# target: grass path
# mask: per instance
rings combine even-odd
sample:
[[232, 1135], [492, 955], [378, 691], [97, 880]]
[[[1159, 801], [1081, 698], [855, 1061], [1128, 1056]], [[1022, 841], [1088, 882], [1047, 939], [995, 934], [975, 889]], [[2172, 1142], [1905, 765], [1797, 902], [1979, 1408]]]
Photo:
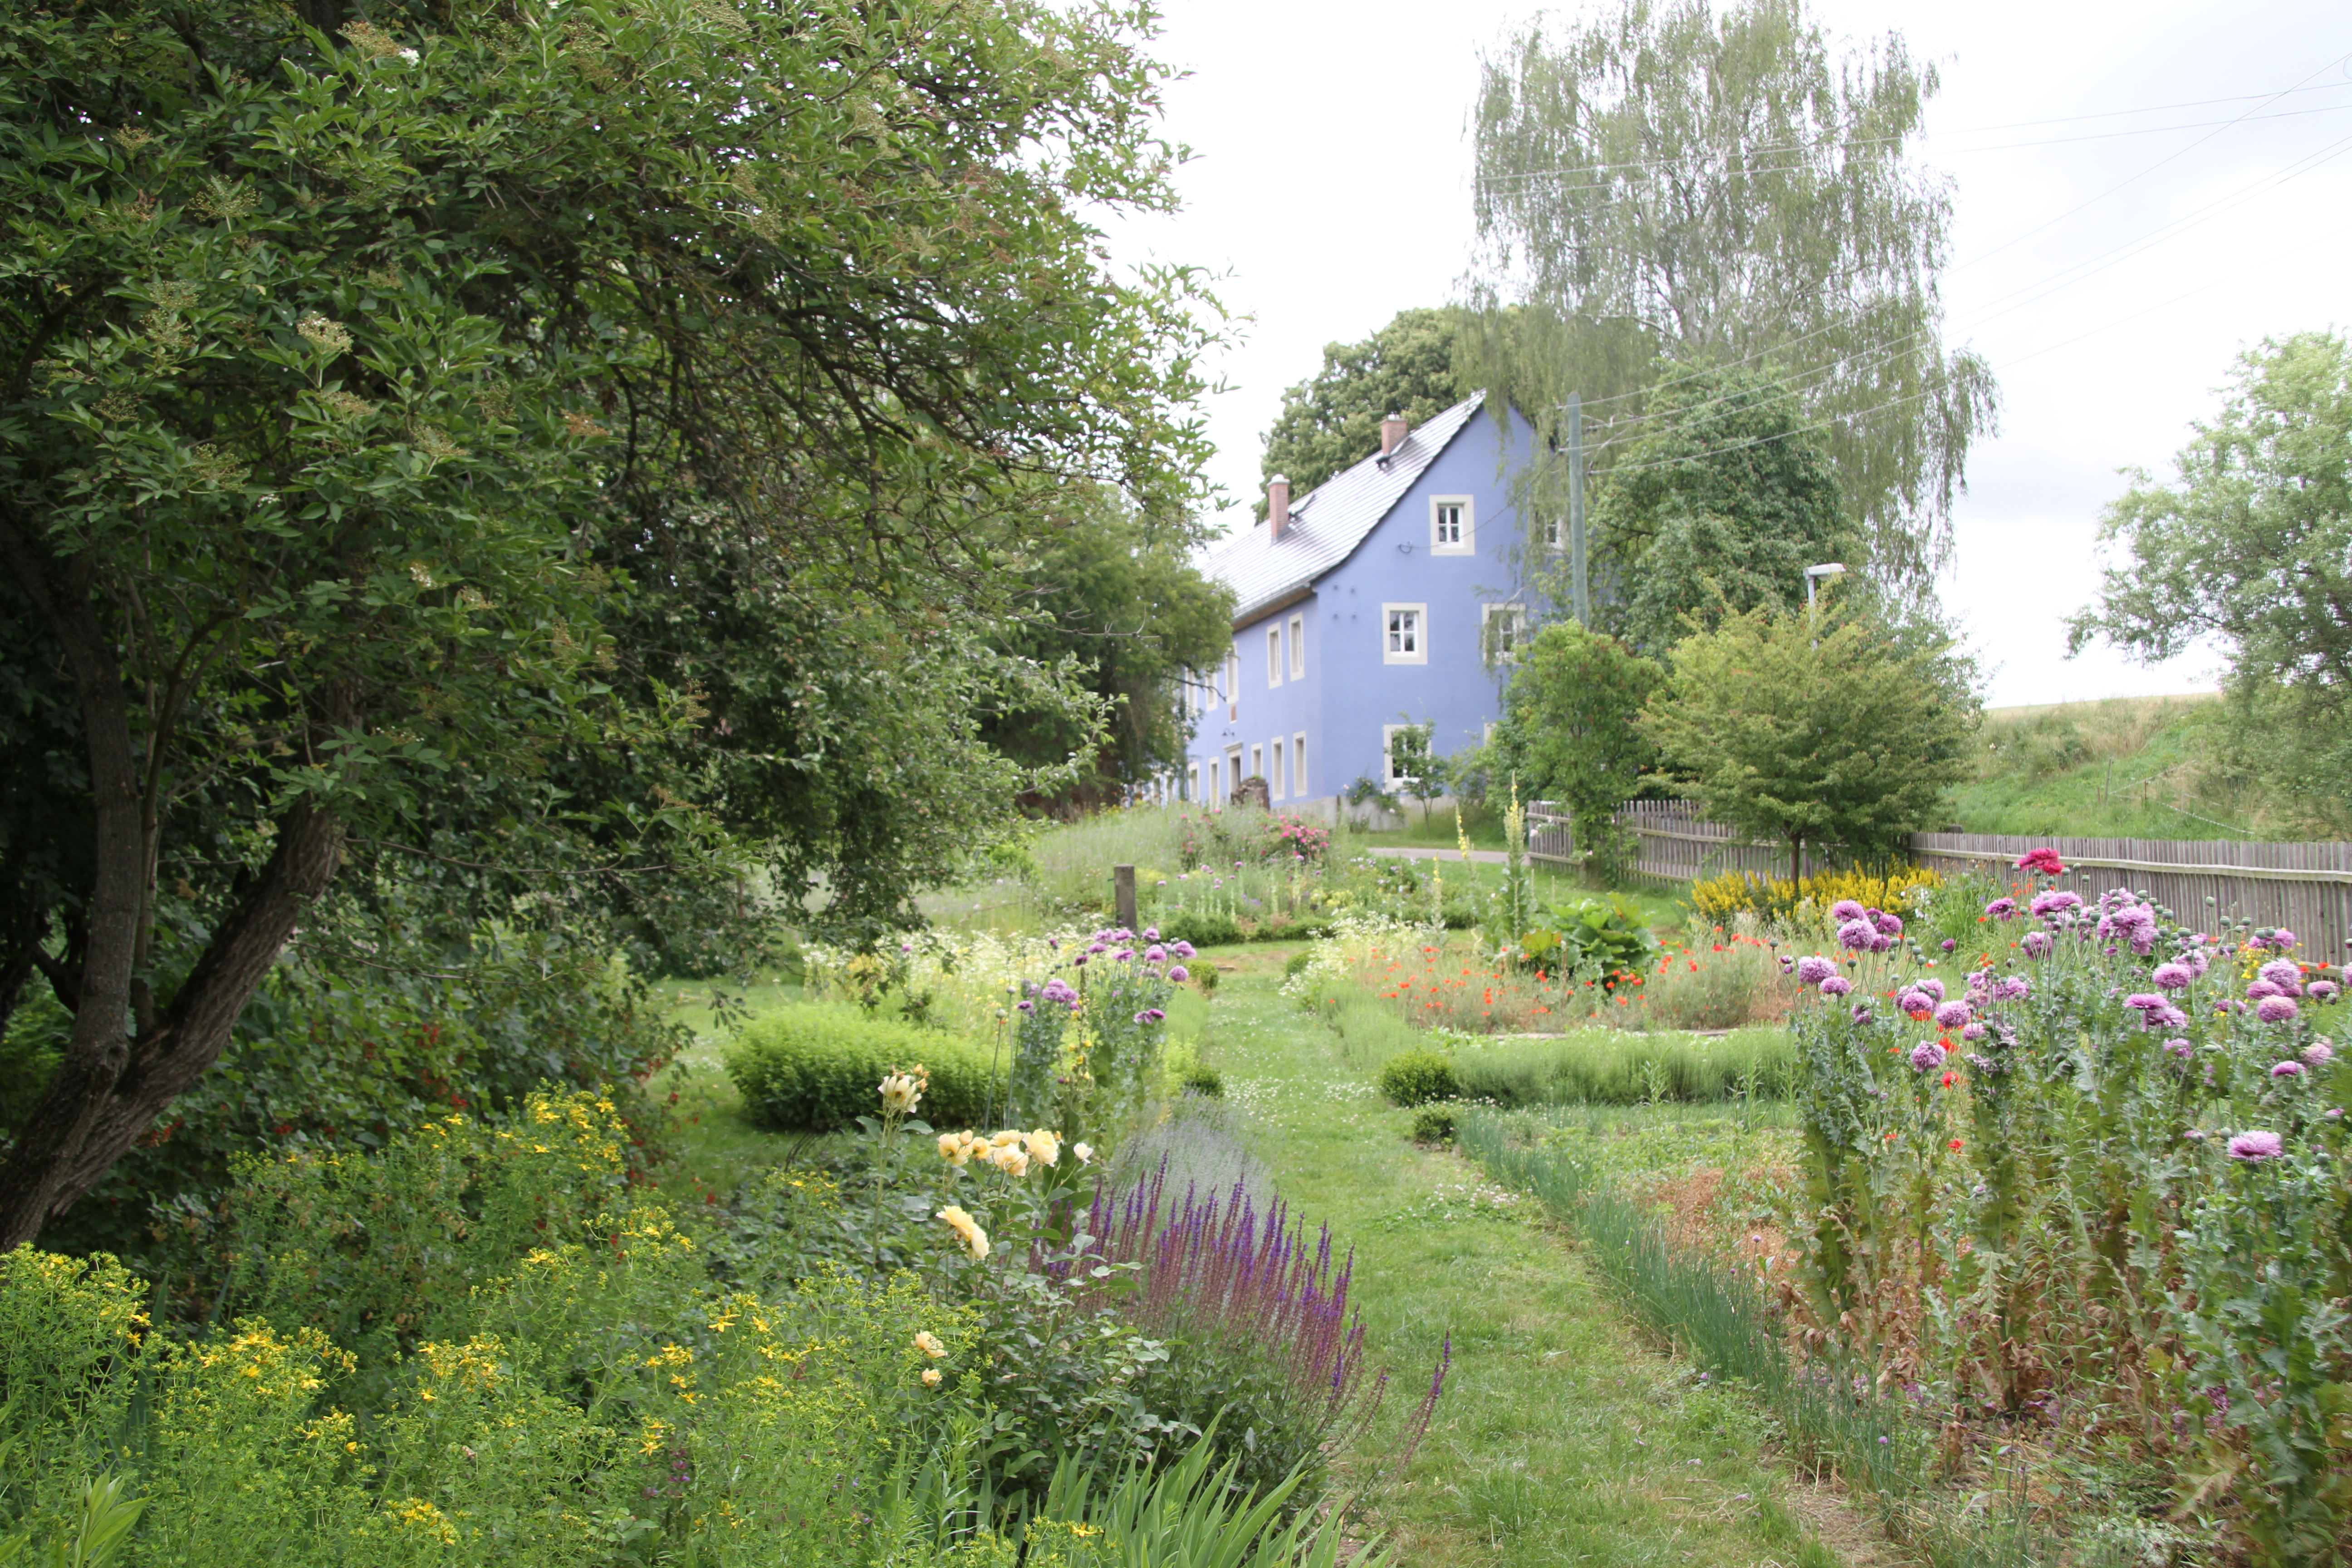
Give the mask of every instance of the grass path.
[[1455, 1361], [1444, 1399], [1407, 1483], [1389, 1496], [1384, 1521], [1411, 1564], [1765, 1564], [1812, 1568], [1874, 1558], [1872, 1542], [1823, 1495], [1798, 1484], [1769, 1457], [1763, 1416], [1743, 1395], [1709, 1384], [1643, 1342], [1559, 1233], [1526, 1201], [1481, 1184], [1477, 1170], [1451, 1152], [1418, 1149], [1407, 1141], [1408, 1114], [1387, 1107], [1370, 1090], [1368, 1068], [1342, 1060], [1339, 1044], [1276, 994], [1282, 952], [1225, 949], [1208, 1040], [1232, 1100], [1246, 1109], [1262, 1132], [1256, 1151], [1294, 1207], [1355, 1247], [1358, 1297], [1378, 1353], [1397, 1374], [1391, 1407], [1412, 1403], [1450, 1334]]

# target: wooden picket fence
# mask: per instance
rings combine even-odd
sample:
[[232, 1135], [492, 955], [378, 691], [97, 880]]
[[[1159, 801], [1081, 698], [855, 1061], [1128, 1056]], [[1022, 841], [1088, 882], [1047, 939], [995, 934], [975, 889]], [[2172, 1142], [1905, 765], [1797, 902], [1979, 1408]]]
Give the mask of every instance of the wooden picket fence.
[[[2296, 931], [2307, 952], [2338, 952], [2352, 934], [2352, 844], [2335, 842], [2191, 841], [1930, 833], [1913, 836], [1910, 858], [1948, 876], [2010, 872], [2026, 849], [2045, 846], [2055, 848], [2087, 897], [2120, 885], [2143, 893], [2196, 926], [2225, 913]], [[1699, 817], [1685, 803], [1636, 801], [1621, 809], [1618, 819], [1636, 837], [1633, 871], [1650, 879], [1685, 882], [1734, 870], [1785, 878], [1790, 868], [1786, 847], [1739, 841], [1727, 828]], [[1553, 803], [1535, 802], [1529, 806], [1530, 856], [1561, 865], [1577, 865], [1568, 816]], [[1808, 850], [1807, 874], [1836, 863], [1833, 854]]]

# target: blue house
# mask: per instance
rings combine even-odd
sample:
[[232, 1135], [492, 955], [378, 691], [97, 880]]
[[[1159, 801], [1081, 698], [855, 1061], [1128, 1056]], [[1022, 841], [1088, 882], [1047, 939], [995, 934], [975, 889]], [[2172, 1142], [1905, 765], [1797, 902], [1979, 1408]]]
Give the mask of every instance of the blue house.
[[[1270, 482], [1268, 519], [1213, 549], [1202, 568], [1235, 590], [1234, 637], [1222, 671], [1199, 672], [1185, 698], [1194, 731], [1182, 773], [1165, 792], [1220, 807], [1245, 778], [1263, 777], [1276, 808], [1336, 816], [1341, 798], [1359, 777], [1370, 776], [1392, 792], [1403, 782], [1390, 750], [1400, 727], [1428, 722], [1438, 755], [1481, 743], [1500, 717], [1511, 652], [1529, 629], [1523, 584], [1530, 562], [1508, 483], [1530, 453], [1534, 433], [1516, 412], [1498, 418], [1475, 395], [1412, 429], [1395, 415], [1382, 424], [1381, 448], [1293, 501], [1286, 478]], [[1537, 552], [1558, 548], [1556, 527], [1534, 542]]]

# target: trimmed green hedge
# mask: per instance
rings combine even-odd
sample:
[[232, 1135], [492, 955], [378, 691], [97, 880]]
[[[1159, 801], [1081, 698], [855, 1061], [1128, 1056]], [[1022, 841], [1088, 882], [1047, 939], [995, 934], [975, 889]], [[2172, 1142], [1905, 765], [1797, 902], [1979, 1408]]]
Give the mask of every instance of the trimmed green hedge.
[[941, 1130], [979, 1129], [992, 1113], [1001, 1114], [1004, 1100], [1003, 1078], [990, 1052], [951, 1035], [867, 1015], [853, 1005], [809, 1005], [791, 1006], [746, 1024], [727, 1049], [723, 1063], [754, 1119], [768, 1127], [787, 1130], [829, 1131], [853, 1124], [857, 1115], [880, 1115], [878, 1086], [887, 1072], [923, 1064], [929, 1074], [929, 1089], [914, 1114]]

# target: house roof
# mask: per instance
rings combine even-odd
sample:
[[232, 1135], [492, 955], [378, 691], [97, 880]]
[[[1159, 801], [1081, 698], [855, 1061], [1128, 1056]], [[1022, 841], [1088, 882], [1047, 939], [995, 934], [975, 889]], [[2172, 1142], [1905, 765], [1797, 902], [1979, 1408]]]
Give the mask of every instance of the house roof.
[[1483, 402], [1483, 393], [1465, 399], [1412, 429], [1384, 463], [1376, 454], [1335, 475], [1291, 504], [1289, 523], [1279, 541], [1263, 521], [1212, 549], [1199, 563], [1204, 574], [1231, 586], [1236, 595], [1235, 628], [1286, 599], [1304, 593], [1315, 581], [1346, 560], [1475, 415]]

